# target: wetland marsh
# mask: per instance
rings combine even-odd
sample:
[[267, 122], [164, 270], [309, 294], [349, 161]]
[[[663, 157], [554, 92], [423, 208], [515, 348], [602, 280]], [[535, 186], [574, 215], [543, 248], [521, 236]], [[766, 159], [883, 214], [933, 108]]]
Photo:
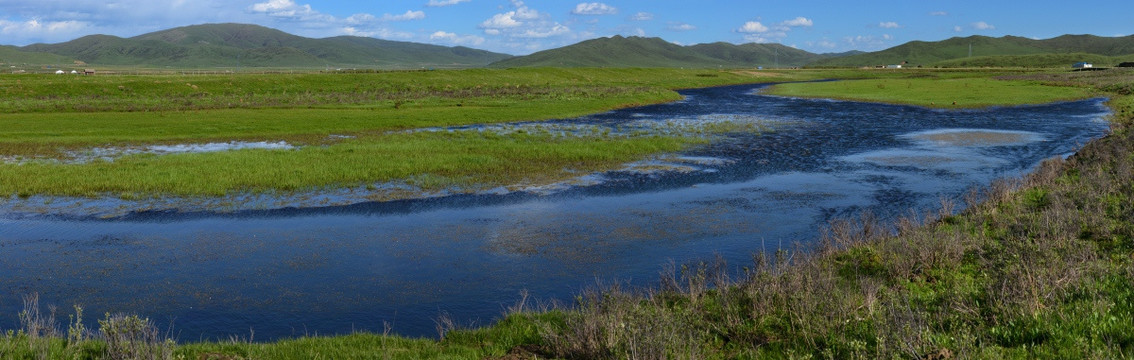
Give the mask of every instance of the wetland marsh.
[[[449, 180], [426, 192], [419, 183], [403, 188], [412, 194], [387, 201], [366, 201], [365, 196], [341, 189], [290, 198], [269, 194], [237, 195], [261, 199], [262, 205], [226, 207], [138, 197], [91, 198], [12, 194], [3, 205], [0, 272], [0, 321], [12, 325], [19, 310], [19, 294], [38, 292], [45, 303], [82, 304], [92, 313], [127, 311], [174, 322], [182, 339], [210, 339], [247, 335], [250, 328], [259, 340], [380, 330], [389, 323], [395, 333], [413, 336], [436, 336], [436, 318], [443, 313], [462, 325], [484, 325], [494, 320], [524, 292], [539, 300], [565, 302], [598, 280], [649, 286], [665, 264], [696, 261], [719, 256], [735, 264], [745, 264], [754, 252], [772, 251], [815, 240], [819, 227], [833, 219], [871, 211], [884, 219], [935, 206], [943, 199], [958, 202], [971, 188], [986, 186], [997, 178], [1024, 174], [1046, 158], [1070, 154], [1087, 141], [1103, 136], [1108, 126], [1102, 98], [1037, 105], [957, 110], [763, 95], [764, 85], [736, 85], [680, 91], [683, 100], [560, 119], [510, 125], [509, 130], [490, 130], [487, 137], [522, 130], [542, 144], [560, 132], [632, 133], [644, 139], [679, 139], [670, 144], [609, 161], [602, 172], [571, 170], [550, 186], [491, 187], [451, 193]], [[483, 127], [451, 122], [431, 134], [484, 134]], [[685, 124], [721, 120], [721, 129], [690, 129]], [[665, 134], [713, 133], [693, 142]], [[323, 146], [309, 136], [288, 135], [272, 141], [306, 139], [307, 145]], [[555, 130], [541, 135], [528, 134], [539, 128]], [[27, 156], [58, 156], [47, 150]], [[250, 134], [247, 141], [268, 141]]]

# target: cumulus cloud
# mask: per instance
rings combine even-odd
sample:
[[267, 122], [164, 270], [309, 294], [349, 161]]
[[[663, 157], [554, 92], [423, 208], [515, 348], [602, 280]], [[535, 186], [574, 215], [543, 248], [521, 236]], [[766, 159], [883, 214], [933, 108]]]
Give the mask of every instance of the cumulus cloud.
[[735, 31], [743, 34], [746, 41], [758, 43], [767, 43], [780, 42], [787, 37], [789, 32], [798, 27], [810, 27], [814, 24], [812, 20], [804, 17], [799, 17], [792, 19], [783, 21], [770, 27], [758, 21], [748, 21]]
[[630, 20], [635, 21], [648, 21], [653, 19], [654, 18], [654, 14], [646, 12], [638, 12], [630, 17]]
[[954, 29], [955, 32], [962, 32], [963, 30], [961, 26], [955, 26]]
[[763, 33], [768, 31], [771, 29], [757, 21], [749, 21], [744, 24], [738, 29], [735, 31], [742, 33]]
[[785, 21], [781, 23], [781, 26], [792, 27], [809, 27], [813, 26], [813, 21], [804, 17], [797, 17], [797, 18]]
[[551, 19], [550, 15], [538, 11], [527, 6], [521, 1], [513, 0], [512, 4], [515, 10], [493, 15], [478, 26], [488, 35], [522, 39], [538, 39], [569, 34], [571, 32], [570, 28]]
[[371, 23], [377, 20], [377, 18], [370, 14], [360, 13], [362, 14], [355, 14], [349, 17], [345, 20], [347, 24], [356, 25], [362, 24]]
[[889, 29], [898, 28], [901, 26], [896, 22], [891, 22], [880, 22], [878, 26], [882, 28], [887, 28]]
[[698, 29], [696, 26], [690, 24], [678, 22], [670, 22], [667, 26], [667, 30], [678, 31], [690, 31]]
[[458, 45], [471, 45], [475, 46], [484, 43], [485, 39], [482, 37], [474, 35], [460, 35], [453, 33], [442, 31], [437, 31], [430, 35], [430, 40], [438, 41]]
[[992, 30], [996, 27], [983, 21], [982, 21], [971, 24], [974, 29], [979, 30]]
[[425, 13], [422, 11], [414, 11], [410, 10], [403, 14], [397, 15], [386, 14], [382, 17], [384, 21], [400, 21], [419, 20], [425, 18]]
[[73, 20], [63, 21], [41, 21], [37, 19], [33, 19], [25, 21], [14, 21], [0, 20], [0, 35], [7, 37], [14, 37], [32, 39], [42, 41], [55, 41], [68, 39], [72, 37], [87, 28], [92, 26], [88, 23]]
[[572, 14], [581, 15], [611, 15], [617, 13], [617, 9], [604, 3], [593, 2], [591, 3], [580, 3], [572, 10]]
[[469, 0], [431, 0], [425, 5], [428, 7], [441, 7], [454, 5], [471, 1]]
[[279, 19], [305, 22], [310, 24], [321, 23], [331, 23], [335, 20], [332, 16], [320, 13], [312, 8], [309, 4], [299, 5], [291, 0], [270, 0], [263, 3], [256, 3], [247, 8], [250, 12], [262, 14]]

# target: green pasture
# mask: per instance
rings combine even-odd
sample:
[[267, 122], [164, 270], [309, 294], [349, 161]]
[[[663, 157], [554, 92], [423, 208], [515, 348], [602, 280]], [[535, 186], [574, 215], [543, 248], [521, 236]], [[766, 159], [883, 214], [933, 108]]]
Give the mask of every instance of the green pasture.
[[[169, 196], [215, 196], [240, 192], [300, 191], [323, 187], [348, 187], [387, 182], [406, 182], [428, 190], [548, 183], [595, 171], [609, 170], [656, 153], [674, 152], [705, 141], [701, 136], [553, 138], [546, 134], [518, 134], [504, 135], [434, 132], [405, 133], [409, 129], [567, 118], [619, 108], [677, 100], [681, 97], [673, 89], [746, 83], [763, 80], [746, 74], [699, 70], [655, 69], [538, 69], [231, 75], [155, 75], [99, 76], [46, 75], [0, 77], [0, 91], [8, 100], [0, 104], [0, 157], [10, 160], [0, 164], [0, 194], [19, 195], [115, 196], [129, 198]], [[244, 150], [219, 153], [135, 156], [81, 163], [54, 160], [98, 148], [232, 141], [286, 141], [300, 150]]]
[[[543, 69], [537, 69], [193, 75], [2, 75], [0, 83], [0, 161], [0, 194], [21, 195], [113, 196], [135, 198], [170, 196], [216, 196], [241, 192], [301, 191], [329, 187], [351, 187], [386, 182], [408, 182], [428, 190], [555, 182], [588, 172], [608, 170], [659, 153], [674, 152], [708, 141], [702, 136], [543, 138], [529, 134], [497, 136], [439, 133], [403, 133], [408, 129], [568, 118], [620, 108], [678, 100], [675, 89], [759, 82], [875, 77], [868, 80], [779, 84], [771, 90], [778, 95], [815, 96], [939, 106], [964, 107], [1036, 103], [1083, 98], [1092, 94], [1081, 88], [1040, 86], [1036, 81], [991, 79], [1012, 71], [893, 71], [845, 70], [731, 71], [663, 69]], [[98, 148], [222, 142], [231, 141], [286, 141], [299, 150], [243, 150], [218, 153], [167, 155], [133, 155], [109, 161], [68, 162], [68, 156]]]
[[676, 152], [704, 140], [697, 137], [672, 136], [556, 138], [548, 134], [498, 134], [468, 131], [464, 132], [429, 132], [385, 134], [344, 140], [335, 144], [305, 147], [295, 150], [245, 150], [210, 153], [159, 155], [147, 154], [126, 156], [112, 161], [100, 160], [82, 164], [68, 164], [47, 161], [0, 165], [0, 192], [25, 196], [40, 194], [79, 196], [95, 196], [106, 194], [127, 198], [169, 195], [186, 196], [219, 196], [237, 192], [298, 191], [323, 187], [349, 187], [401, 180], [426, 190], [467, 189], [512, 185], [539, 185], [566, 179], [591, 172], [617, 168], [622, 164], [660, 153]]
[[846, 100], [904, 104], [942, 108], [975, 108], [1011, 105], [1038, 104], [1060, 101], [1084, 99], [1096, 95], [1087, 89], [1078, 87], [1041, 86], [1036, 81], [1019, 81], [999, 80], [987, 77], [959, 78], [889, 78], [865, 79], [827, 82], [779, 84], [769, 90], [770, 94], [785, 96], [813, 98], [829, 98]]

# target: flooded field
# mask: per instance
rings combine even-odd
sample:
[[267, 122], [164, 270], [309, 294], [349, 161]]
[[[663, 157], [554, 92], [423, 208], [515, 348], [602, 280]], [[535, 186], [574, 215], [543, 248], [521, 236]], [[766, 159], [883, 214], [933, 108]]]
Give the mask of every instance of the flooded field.
[[0, 329], [15, 328], [23, 294], [39, 292], [42, 304], [55, 304], [64, 315], [72, 304], [81, 304], [92, 321], [106, 312], [133, 312], [173, 326], [180, 339], [250, 337], [259, 340], [306, 335], [342, 334], [357, 330], [381, 331], [387, 323], [396, 334], [436, 337], [434, 320], [443, 313], [465, 326], [488, 324], [527, 291], [535, 300], [566, 302], [585, 287], [616, 281], [650, 286], [665, 265], [723, 257], [735, 269], [747, 265], [752, 254], [816, 240], [819, 227], [831, 219], [868, 210], [885, 218], [936, 206], [942, 198], [958, 200], [972, 187], [985, 186], [998, 177], [1021, 175], [1046, 158], [1066, 155], [1107, 130], [1101, 99], [1036, 106], [967, 110], [937, 110], [914, 107], [762, 96], [758, 85], [685, 90], [686, 101], [622, 110], [575, 119], [485, 128], [437, 129], [431, 131], [548, 131], [567, 136], [592, 133], [697, 132], [716, 121], [731, 129], [710, 144], [683, 154], [668, 154], [604, 174], [584, 174], [570, 183], [495, 189], [489, 191], [418, 194], [402, 200], [366, 201], [380, 191], [414, 192], [394, 184], [388, 189], [346, 189], [274, 199], [258, 195], [215, 200], [143, 200], [16, 197], [0, 200]]

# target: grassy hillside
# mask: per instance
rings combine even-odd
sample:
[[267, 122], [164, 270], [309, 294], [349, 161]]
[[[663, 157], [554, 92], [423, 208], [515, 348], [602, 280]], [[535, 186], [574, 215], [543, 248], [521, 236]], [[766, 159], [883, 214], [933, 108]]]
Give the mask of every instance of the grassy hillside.
[[58, 55], [24, 51], [19, 48], [12, 46], [0, 46], [0, 64], [6, 68], [13, 65], [33, 64], [38, 65], [43, 65], [72, 64], [73, 62], [70, 58]]
[[209, 24], [176, 28], [127, 38], [104, 35], [93, 35], [58, 44], [36, 44], [24, 47], [23, 51], [55, 54], [99, 65], [197, 67], [354, 67], [407, 68], [438, 67], [477, 67], [510, 57], [509, 55], [460, 47], [451, 47], [345, 36], [322, 39], [311, 39], [256, 25], [238, 24]]
[[953, 68], [974, 67], [1013, 67], [1036, 68], [1065, 68], [1069, 69], [1072, 64], [1080, 62], [1090, 62], [1096, 67], [1108, 67], [1116, 65], [1121, 62], [1120, 58], [1096, 54], [1080, 53], [1066, 53], [1064, 54], [1003, 55], [999, 56], [977, 56], [943, 61], [934, 63], [935, 67]]
[[815, 54], [778, 44], [748, 44], [738, 45], [722, 42], [684, 46], [674, 44], [659, 38], [625, 37], [615, 36], [589, 40], [565, 47], [538, 52], [530, 55], [513, 58], [491, 64], [492, 67], [504, 68], [525, 67], [630, 67], [745, 68], [781, 66], [800, 66], [829, 55]]
[[[1066, 35], [1056, 38], [1040, 40], [1011, 36], [996, 38], [982, 36], [958, 37], [936, 42], [914, 41], [881, 51], [850, 56], [818, 60], [808, 65], [815, 67], [852, 67], [905, 63], [911, 66], [933, 66], [941, 64], [952, 65], [964, 58], [975, 57], [1017, 56], [1045, 54], [1085, 53], [1111, 57], [1134, 54], [1134, 36], [1112, 38], [1087, 35]], [[1004, 60], [1024, 61], [1018, 58], [1012, 59], [997, 58], [982, 60], [1004, 67]], [[1029, 59], [1024, 63], [1037, 62], [1036, 59]], [[1012, 66], [1010, 62], [1006, 66]]]

